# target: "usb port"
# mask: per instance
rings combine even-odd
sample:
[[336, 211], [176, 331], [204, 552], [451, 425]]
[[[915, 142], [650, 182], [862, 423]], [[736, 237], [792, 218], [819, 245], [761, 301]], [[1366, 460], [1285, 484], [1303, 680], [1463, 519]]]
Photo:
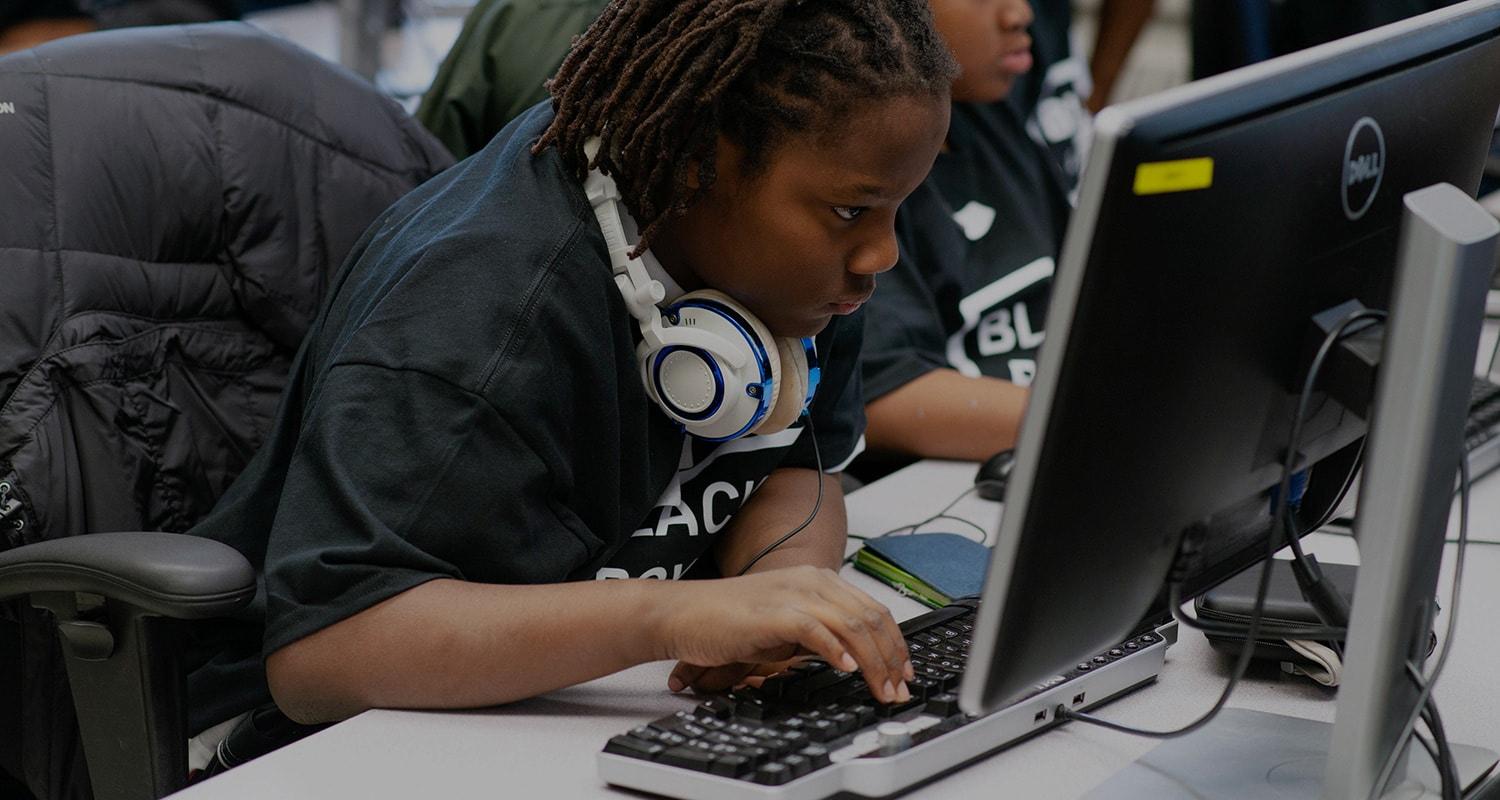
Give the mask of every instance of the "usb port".
[[1072, 704], [1076, 706], [1081, 705], [1084, 703], [1086, 693], [1079, 693], [1072, 698]]
[[1038, 723], [1046, 721], [1047, 716], [1047, 711], [1044, 707], [1044, 709], [1038, 711], [1034, 716], [1034, 723]]

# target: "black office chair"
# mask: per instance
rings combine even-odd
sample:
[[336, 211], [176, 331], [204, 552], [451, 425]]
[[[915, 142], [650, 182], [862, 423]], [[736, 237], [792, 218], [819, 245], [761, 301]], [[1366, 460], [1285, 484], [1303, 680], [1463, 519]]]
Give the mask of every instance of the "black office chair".
[[448, 154], [395, 104], [350, 73], [241, 23], [89, 33], [0, 59], [0, 302], [0, 601], [0, 765], [40, 800], [60, 798], [155, 798], [181, 787], [187, 778], [182, 625], [228, 614], [251, 600], [257, 580], [246, 558], [227, 546], [181, 533], [203, 516], [247, 462], [268, 429], [295, 352], [341, 262], [373, 219], [393, 201], [452, 162]]

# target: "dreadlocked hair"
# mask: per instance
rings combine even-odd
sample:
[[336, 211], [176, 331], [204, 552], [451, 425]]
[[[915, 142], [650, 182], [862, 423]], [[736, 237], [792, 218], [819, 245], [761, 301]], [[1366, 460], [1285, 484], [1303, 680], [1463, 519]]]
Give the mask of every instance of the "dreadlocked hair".
[[[548, 86], [556, 116], [533, 148], [533, 154], [555, 145], [569, 171], [581, 180], [593, 165], [612, 176], [641, 232], [636, 254], [646, 250], [664, 222], [682, 213], [715, 182], [715, 148], [720, 133], [744, 149], [744, 167], [753, 174], [786, 134], [831, 129], [861, 101], [901, 96], [945, 96], [959, 69], [934, 29], [927, 0], [613, 0], [574, 45]], [[592, 165], [584, 152], [584, 142], [597, 135], [603, 142]]]

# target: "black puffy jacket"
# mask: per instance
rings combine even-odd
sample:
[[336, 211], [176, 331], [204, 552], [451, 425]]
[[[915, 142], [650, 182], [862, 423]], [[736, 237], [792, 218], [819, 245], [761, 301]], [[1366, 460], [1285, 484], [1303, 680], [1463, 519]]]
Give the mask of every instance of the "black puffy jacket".
[[[374, 217], [400, 196], [451, 163], [451, 157], [397, 105], [351, 74], [241, 23], [91, 33], [0, 58], [0, 549], [32, 541], [106, 530], [185, 530], [205, 514], [259, 445], [270, 425], [290, 362], [341, 260]], [[34, 684], [35, 676], [60, 673], [51, 631], [17, 603], [0, 609], [0, 737], [0, 767], [21, 774], [41, 799], [70, 795], [68, 776], [82, 773], [75, 748], [64, 747], [73, 718], [62, 683]], [[10, 685], [20, 672], [20, 699]], [[28, 742], [18, 757], [16, 738]]]

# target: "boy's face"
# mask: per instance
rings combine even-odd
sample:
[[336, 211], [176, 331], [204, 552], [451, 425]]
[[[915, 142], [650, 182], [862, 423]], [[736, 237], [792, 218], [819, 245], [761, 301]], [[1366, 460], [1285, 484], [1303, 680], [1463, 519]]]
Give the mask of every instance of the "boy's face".
[[826, 132], [789, 135], [767, 154], [763, 166], [751, 175], [742, 168], [742, 149], [721, 136], [716, 151], [717, 181], [684, 214], [665, 225], [651, 250], [686, 291], [705, 287], [720, 290], [742, 303], [777, 336], [814, 336], [837, 314], [851, 314], [873, 293], [876, 275], [894, 266], [898, 257], [894, 226], [896, 210], [904, 198], [924, 180], [947, 133], [949, 107], [946, 97], [897, 97], [865, 102]]
[[961, 74], [952, 86], [953, 101], [983, 103], [995, 102], [1008, 96], [1016, 79], [1032, 68], [1031, 39], [1026, 30], [1035, 18], [1027, 0], [930, 0], [936, 27], [960, 65]]

